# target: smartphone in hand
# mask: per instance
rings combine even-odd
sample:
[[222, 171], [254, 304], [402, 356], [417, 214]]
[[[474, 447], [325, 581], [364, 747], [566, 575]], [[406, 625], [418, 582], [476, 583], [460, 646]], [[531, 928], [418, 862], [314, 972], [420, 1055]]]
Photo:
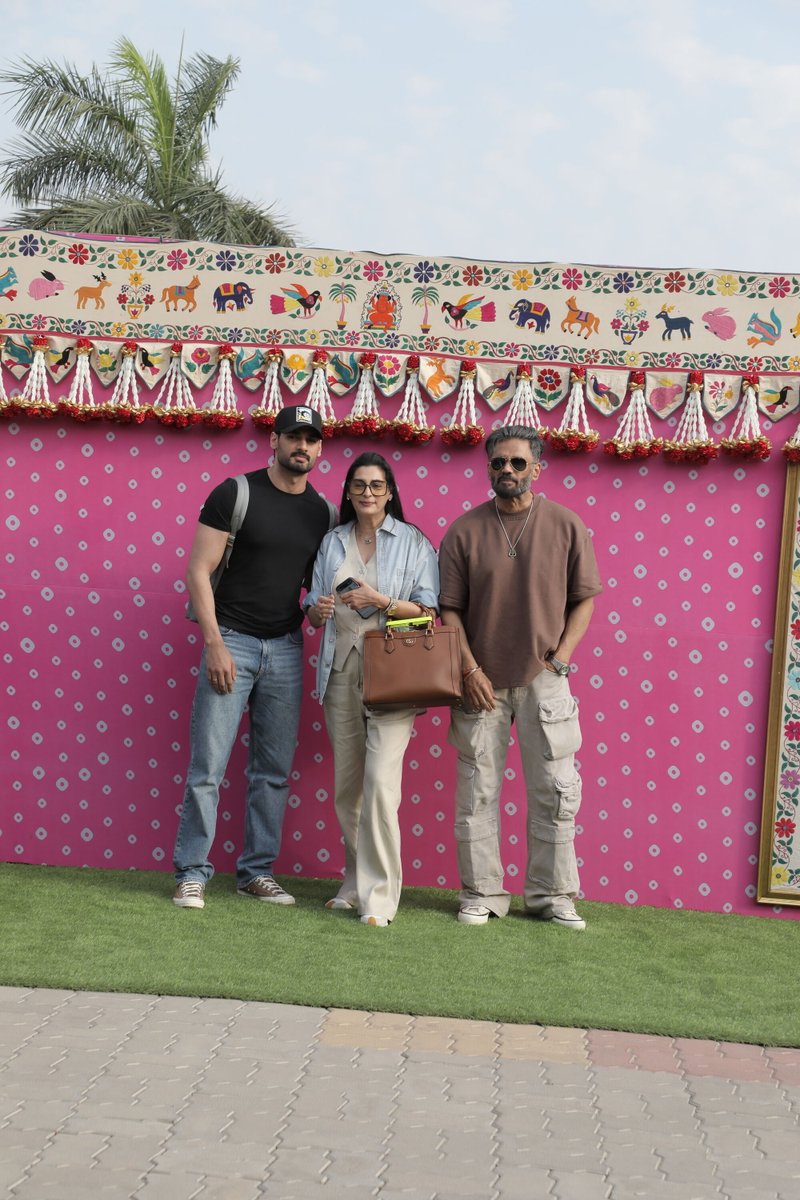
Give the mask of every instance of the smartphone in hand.
[[[338, 595], [342, 595], [359, 587], [360, 585], [358, 581], [352, 577], [348, 577], [338, 585], [335, 590]], [[366, 619], [378, 611], [377, 606], [368, 606], [368, 607], [354, 610], [362, 619]]]

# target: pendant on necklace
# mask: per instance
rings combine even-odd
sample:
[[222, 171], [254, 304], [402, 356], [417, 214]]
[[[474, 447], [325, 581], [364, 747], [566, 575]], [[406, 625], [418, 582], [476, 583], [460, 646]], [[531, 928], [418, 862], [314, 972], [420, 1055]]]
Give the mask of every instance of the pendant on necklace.
[[362, 535], [362, 541], [366, 544], [371, 544], [372, 540], [372, 538], [370, 537], [366, 537]]
[[513, 558], [517, 557], [517, 553], [513, 546], [509, 549], [508, 554], [508, 558]]

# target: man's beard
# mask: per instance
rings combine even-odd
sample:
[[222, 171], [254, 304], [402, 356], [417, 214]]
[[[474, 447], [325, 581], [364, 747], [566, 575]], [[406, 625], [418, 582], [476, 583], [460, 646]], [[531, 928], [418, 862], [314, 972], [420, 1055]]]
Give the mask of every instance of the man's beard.
[[517, 481], [516, 483], [512, 477], [499, 477], [494, 479], [492, 484], [495, 494], [501, 498], [517, 498], [527, 493], [530, 489], [531, 483], [530, 479]]
[[313, 467], [313, 463], [310, 458], [296, 458], [290, 455], [279, 452], [275, 453], [277, 461], [280, 466], [290, 472], [300, 474], [309, 473]]

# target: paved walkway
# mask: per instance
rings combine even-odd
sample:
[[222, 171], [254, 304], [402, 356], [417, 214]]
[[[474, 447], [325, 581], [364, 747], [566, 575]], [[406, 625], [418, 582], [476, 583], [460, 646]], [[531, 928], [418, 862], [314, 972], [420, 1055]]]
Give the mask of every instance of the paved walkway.
[[797, 1200], [800, 1196], [800, 1051], [588, 1031], [306, 1008], [248, 1002], [0, 988], [0, 1193], [21, 1200], [261, 1200], [466, 1200], [634, 1200]]

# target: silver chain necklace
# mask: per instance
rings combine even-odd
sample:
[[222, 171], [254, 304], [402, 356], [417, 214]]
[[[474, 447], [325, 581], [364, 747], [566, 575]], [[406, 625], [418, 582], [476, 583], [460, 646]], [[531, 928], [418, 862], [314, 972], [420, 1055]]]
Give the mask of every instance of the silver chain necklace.
[[516, 547], [525, 531], [528, 522], [533, 508], [533, 503], [529, 506], [527, 515], [522, 527], [513, 543], [510, 538], [500, 516], [496, 499], [494, 505], [497, 518], [509, 547], [508, 552], [508, 558], [517, 558]]

